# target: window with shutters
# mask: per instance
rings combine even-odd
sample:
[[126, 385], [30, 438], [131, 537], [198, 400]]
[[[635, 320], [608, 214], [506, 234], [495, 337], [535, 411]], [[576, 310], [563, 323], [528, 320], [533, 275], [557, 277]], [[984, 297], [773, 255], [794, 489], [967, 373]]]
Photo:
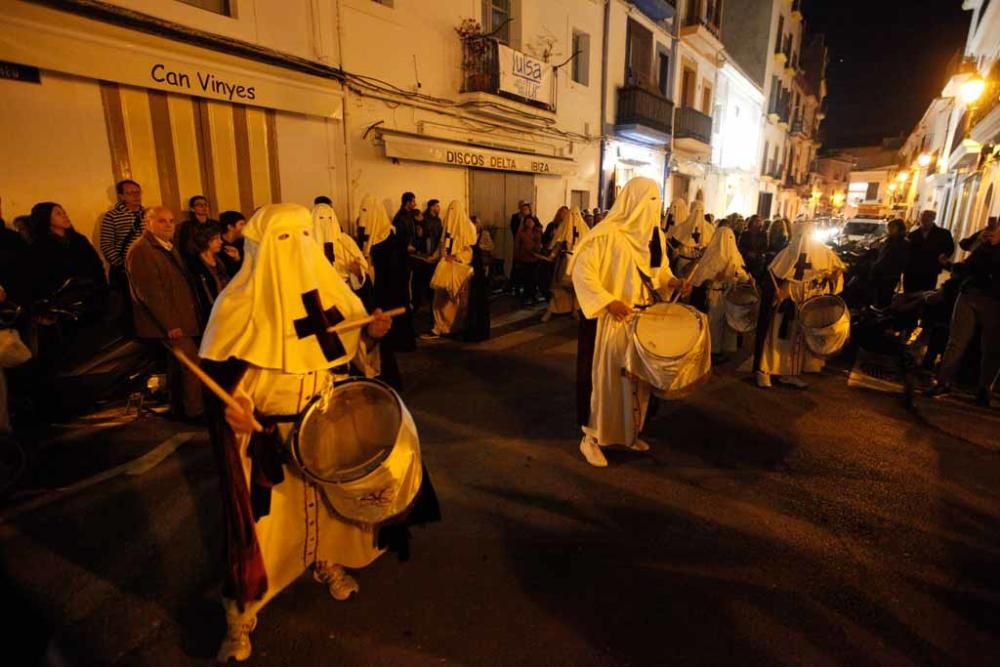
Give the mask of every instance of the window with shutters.
[[879, 185], [881, 185], [877, 182], [868, 182], [867, 187], [866, 195], [865, 197], [866, 201], [878, 201]]
[[573, 56], [572, 67], [572, 80], [577, 83], [584, 85], [589, 85], [590, 55], [590, 38], [589, 34], [574, 29], [572, 40], [573, 40], [572, 47]]
[[681, 101], [683, 106], [688, 107], [695, 107], [696, 73], [694, 69], [687, 66], [683, 68], [682, 80]]
[[708, 115], [712, 115], [712, 87], [707, 81], [703, 81], [702, 90], [702, 112]]

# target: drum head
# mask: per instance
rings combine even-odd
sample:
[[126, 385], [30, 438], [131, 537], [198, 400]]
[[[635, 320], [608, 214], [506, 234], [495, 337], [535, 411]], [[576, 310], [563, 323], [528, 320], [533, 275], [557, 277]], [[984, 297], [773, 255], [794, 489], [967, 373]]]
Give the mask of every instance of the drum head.
[[362, 478], [378, 467], [391, 453], [398, 437], [402, 420], [401, 406], [398, 398], [391, 390], [379, 382], [368, 380], [351, 380], [322, 393], [307, 407], [294, 439], [294, 451], [297, 461], [305, 474], [321, 481], [332, 483], [343, 483]]
[[804, 328], [818, 330], [825, 329], [834, 325], [844, 318], [847, 312], [847, 307], [845, 303], [840, 297], [833, 295], [821, 295], [808, 300], [801, 308], [801, 322]]
[[743, 283], [732, 286], [727, 293], [725, 297], [726, 301], [737, 306], [746, 306], [757, 305], [759, 302], [759, 297], [756, 288], [752, 285], [747, 283]]
[[661, 303], [650, 307], [638, 315], [635, 327], [635, 337], [645, 351], [655, 356], [669, 358], [679, 358], [689, 353], [697, 344], [701, 331], [700, 321], [696, 314], [692, 313], [688, 305]]

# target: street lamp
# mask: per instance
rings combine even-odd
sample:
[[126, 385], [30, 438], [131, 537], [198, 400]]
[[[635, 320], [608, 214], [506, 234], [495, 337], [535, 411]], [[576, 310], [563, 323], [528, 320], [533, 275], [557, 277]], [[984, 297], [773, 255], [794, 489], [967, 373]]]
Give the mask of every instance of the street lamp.
[[974, 105], [979, 99], [985, 90], [986, 82], [980, 76], [976, 75], [963, 83], [960, 89], [960, 95], [963, 101], [968, 106]]
[[918, 156], [917, 161], [918, 165], [922, 168], [926, 168], [931, 164], [932, 158], [930, 154], [926, 153], [922, 153]]
[[902, 171], [897, 175], [896, 180], [901, 183], [905, 183], [909, 177], [909, 171]]

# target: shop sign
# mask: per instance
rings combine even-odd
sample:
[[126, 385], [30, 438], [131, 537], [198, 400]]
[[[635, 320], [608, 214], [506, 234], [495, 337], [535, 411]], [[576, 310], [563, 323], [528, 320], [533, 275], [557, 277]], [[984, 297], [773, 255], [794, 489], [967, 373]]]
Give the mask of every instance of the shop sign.
[[18, 64], [5, 61], [0, 61], [0, 79], [11, 80], [33, 83], [41, 83], [40, 72], [38, 68]]
[[576, 167], [572, 160], [497, 150], [466, 144], [384, 133], [382, 137], [387, 157], [448, 164], [455, 166], [550, 175], [569, 175], [575, 173]]

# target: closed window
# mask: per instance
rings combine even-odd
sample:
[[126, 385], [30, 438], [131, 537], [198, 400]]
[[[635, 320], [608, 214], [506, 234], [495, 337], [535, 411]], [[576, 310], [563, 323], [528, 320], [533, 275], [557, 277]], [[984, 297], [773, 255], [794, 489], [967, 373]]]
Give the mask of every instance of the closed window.
[[668, 53], [660, 52], [658, 55], [658, 88], [660, 95], [666, 98], [670, 98], [669, 85], [670, 78], [669, 73], [669, 69], [670, 59]]
[[705, 80], [702, 87], [702, 112], [710, 116], [712, 113], [712, 87]]
[[869, 182], [867, 186], [866, 196], [865, 197], [866, 201], [878, 201], [879, 183], [877, 182]]
[[681, 100], [684, 107], [695, 107], [696, 71], [686, 66], [683, 71], [682, 80]]
[[231, 16], [230, 0], [178, 0], [182, 3], [225, 16]]
[[572, 40], [572, 48], [574, 56], [572, 63], [572, 80], [577, 83], [584, 85], [589, 85], [590, 53], [590, 36], [586, 33], [574, 30]]
[[483, 31], [487, 34], [491, 34], [500, 41], [506, 43], [510, 43], [511, 0], [482, 0]]

